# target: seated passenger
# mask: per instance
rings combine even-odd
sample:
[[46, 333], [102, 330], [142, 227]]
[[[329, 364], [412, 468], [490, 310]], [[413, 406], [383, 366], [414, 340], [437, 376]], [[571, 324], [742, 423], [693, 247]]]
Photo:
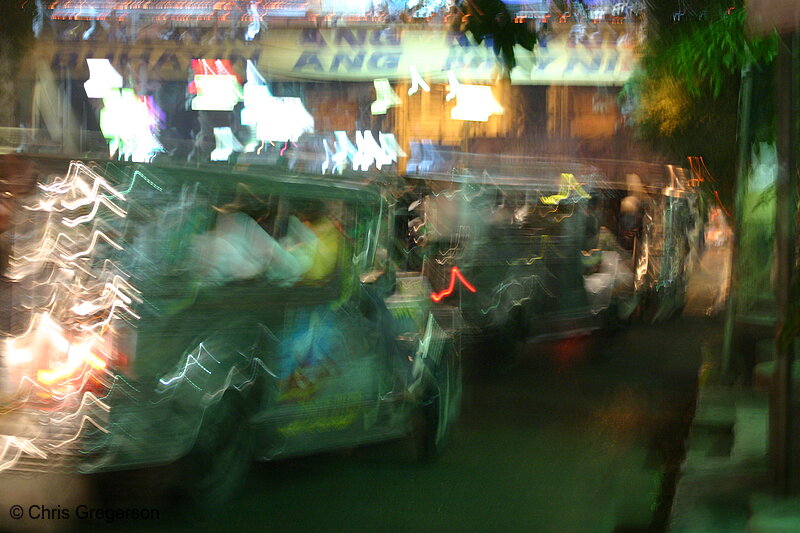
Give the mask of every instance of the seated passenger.
[[240, 212], [219, 214], [214, 229], [194, 238], [191, 257], [195, 271], [199, 274], [202, 284], [218, 285], [237, 280], [250, 279], [261, 275], [281, 285], [288, 286], [300, 281], [320, 281], [330, 276], [334, 271], [340, 247], [341, 232], [326, 213], [323, 203], [315, 202], [298, 211], [299, 218], [293, 215], [289, 219], [287, 233], [279, 242], [270, 235], [252, 217]]
[[201, 278], [201, 283], [214, 284], [223, 284], [231, 281], [249, 279], [264, 274], [267, 278], [283, 284], [292, 284], [300, 278], [305, 270], [294, 255], [288, 252], [250, 217], [243, 213], [220, 213], [213, 231], [194, 237], [192, 257], [195, 268]]
[[342, 236], [341, 231], [330, 217], [324, 204], [319, 200], [309, 202], [298, 210], [298, 218], [294, 217], [290, 220], [289, 233], [286, 240], [281, 242], [303, 267], [302, 280], [312, 282], [321, 281], [331, 276], [334, 272], [340, 251]]

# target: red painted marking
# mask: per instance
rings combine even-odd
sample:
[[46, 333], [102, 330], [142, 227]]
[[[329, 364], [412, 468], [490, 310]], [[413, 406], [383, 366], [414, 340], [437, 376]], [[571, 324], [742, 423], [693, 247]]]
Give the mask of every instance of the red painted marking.
[[471, 292], [476, 292], [476, 288], [466, 280], [459, 270], [457, 266], [453, 266], [451, 270], [450, 282], [448, 288], [443, 290], [438, 293], [435, 292], [430, 295], [431, 299], [435, 302], [439, 302], [445, 297], [451, 295], [455, 287], [456, 278]]

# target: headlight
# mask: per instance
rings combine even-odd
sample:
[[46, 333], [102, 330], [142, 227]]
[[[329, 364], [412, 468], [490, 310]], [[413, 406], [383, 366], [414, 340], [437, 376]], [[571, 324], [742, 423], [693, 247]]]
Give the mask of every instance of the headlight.
[[74, 334], [57, 324], [49, 314], [42, 313], [35, 316], [29, 329], [23, 335], [6, 340], [6, 364], [9, 370], [8, 388], [22, 392], [33, 387], [38, 397], [61, 398], [73, 393], [85, 391], [99, 392], [108, 388], [113, 380], [114, 370], [124, 370], [128, 365], [128, 351], [135, 348], [135, 336], [128, 330], [116, 331], [108, 326], [100, 332], [85, 332]]

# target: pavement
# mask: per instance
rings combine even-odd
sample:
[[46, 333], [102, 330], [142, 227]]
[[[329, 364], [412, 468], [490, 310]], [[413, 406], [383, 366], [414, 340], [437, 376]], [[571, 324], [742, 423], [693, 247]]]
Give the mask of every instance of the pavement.
[[[768, 456], [769, 394], [764, 379], [755, 379], [753, 386], [726, 385], [721, 372], [721, 346], [708, 344], [704, 348], [698, 379], [699, 387], [694, 417], [686, 444], [685, 457], [681, 465], [667, 529], [671, 533], [800, 533], [800, 497], [784, 497], [775, 492]], [[724, 286], [720, 277], [729, 273], [729, 251], [726, 247], [708, 248], [689, 287], [687, 313], [708, 315], [722, 310], [720, 293], [713, 288]]]

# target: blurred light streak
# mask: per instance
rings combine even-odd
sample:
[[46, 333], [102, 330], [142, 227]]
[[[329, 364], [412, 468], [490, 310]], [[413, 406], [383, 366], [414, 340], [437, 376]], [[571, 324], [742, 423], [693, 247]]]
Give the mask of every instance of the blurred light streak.
[[638, 290], [645, 281], [649, 265], [649, 244], [646, 240], [641, 243], [641, 251], [637, 260], [635, 275], [635, 288]]
[[162, 378], [158, 381], [163, 385], [169, 385], [179, 380], [186, 378], [187, 372], [191, 366], [197, 366], [207, 374], [211, 375], [211, 371], [200, 363], [201, 356], [205, 354], [209, 356], [214, 362], [219, 363], [219, 360], [214, 357], [205, 347], [203, 343], [199, 344], [197, 357], [188, 353], [186, 361], [182, 369], [171, 378], [168, 379]]
[[416, 93], [420, 88], [426, 92], [430, 92], [430, 88], [428, 84], [424, 80], [415, 66], [411, 65], [409, 68], [411, 75], [411, 86], [408, 90], [408, 95], [410, 96]]
[[[101, 238], [116, 249], [121, 250], [124, 248], [115, 242], [106, 234], [100, 231], [93, 231], [91, 239], [88, 248], [84, 250], [68, 256], [63, 254], [62, 253], [62, 258], [67, 261], [72, 261], [80, 257], [87, 256], [93, 252], [99, 239]], [[66, 221], [64, 221], [65, 225]]]
[[511, 297], [507, 305], [506, 311], [516, 306], [520, 305], [533, 296], [536, 285], [546, 294], [551, 297], [556, 297], [541, 281], [536, 274], [524, 277], [520, 276], [516, 279], [508, 280], [496, 286], [493, 292], [490, 305], [480, 310], [481, 314], [487, 315], [491, 312], [500, 309], [502, 302], [503, 296], [508, 295], [511, 287], [517, 286], [521, 288], [524, 296], [518, 297]]
[[438, 264], [443, 265], [454, 259], [459, 251], [463, 249], [462, 238], [468, 243], [470, 239], [470, 227], [460, 225], [456, 233], [456, 239], [454, 244], [447, 250], [439, 252], [440, 257], [434, 259]]
[[59, 424], [76, 417], [82, 413], [83, 408], [87, 407], [91, 404], [100, 408], [106, 412], [110, 412], [110, 406], [104, 402], [94, 394], [90, 392], [86, 392], [82, 397], [77, 410], [73, 413], [67, 414], [60, 418], [53, 417], [49, 420], [54, 423]]
[[234, 73], [230, 62], [225, 60], [194, 59], [191, 64], [195, 72], [194, 79], [189, 88], [189, 92], [196, 94], [191, 103], [191, 109], [201, 111], [232, 111], [238, 102], [243, 99], [243, 91], [238, 79]]
[[[54, 237], [56, 222], [48, 216], [42, 232], [42, 239], [31, 243], [39, 250], [21, 256], [29, 268], [15, 258], [14, 268], [23, 272], [22, 276], [17, 275], [14, 279], [21, 280], [36, 273], [38, 264], [43, 266], [56, 260], [57, 269], [48, 271], [47, 280], [30, 279], [33, 287], [49, 286], [51, 296], [32, 301], [31, 310], [35, 313], [26, 332], [18, 337], [8, 339], [7, 345], [14, 361], [35, 364], [35, 375], [40, 383], [48, 386], [78, 382], [81, 386], [70, 391], [79, 393], [91, 378], [92, 371], [104, 371], [111, 356], [102, 349], [105, 342], [94, 330], [106, 331], [106, 327], [117, 314], [118, 308], [134, 318], [139, 318], [128, 306], [134, 301], [141, 302], [136, 290], [119, 274], [119, 270], [109, 259], [105, 259], [98, 274], [73, 261], [80, 258], [88, 258], [94, 254], [101, 241], [118, 250], [124, 249], [105, 232], [97, 228], [108, 224], [102, 219], [95, 219], [93, 231], [84, 230], [77, 224], [94, 219], [102, 202], [110, 207], [111, 214], [125, 219], [126, 211], [108, 200], [113, 197], [125, 201], [125, 196], [109, 185], [105, 179], [81, 163], [73, 162], [64, 178], [55, 178], [49, 185], [40, 185], [40, 189], [48, 198], [37, 207], [46, 213], [60, 200], [62, 206], [71, 210], [94, 204], [88, 215], [74, 219], [62, 218], [61, 223], [66, 228]], [[56, 313], [72, 330], [68, 340], [62, 327], [52, 320]], [[66, 388], [46, 390], [49, 394], [63, 396]], [[69, 250], [87, 241], [89, 245], [77, 251]], [[91, 187], [83, 178], [89, 178], [92, 182]], [[108, 195], [99, 194], [101, 190], [108, 191]]]
[[561, 223], [565, 219], [572, 217], [574, 214], [578, 203], [573, 203], [569, 205], [569, 209], [565, 209], [559, 214], [560, 205], [556, 204], [553, 209], [549, 210], [542, 214], [542, 217], [552, 216], [552, 217], [556, 222]]
[[438, 303], [444, 298], [452, 294], [455, 287], [456, 278], [471, 292], [475, 293], [478, 290], [464, 278], [457, 266], [453, 266], [451, 269], [450, 281], [448, 286], [449, 287], [439, 292], [433, 292], [430, 296], [433, 301]]
[[512, 260], [507, 262], [508, 265], [518, 265], [522, 264], [527, 265], [531, 265], [545, 258], [547, 250], [549, 250], [558, 257], [564, 257], [552, 243], [549, 235], [541, 235], [539, 238], [539, 255], [526, 258]]
[[47, 454], [36, 446], [30, 439], [19, 439], [13, 436], [7, 435], [0, 435], [0, 437], [4, 437], [5, 441], [0, 452], [0, 460], [5, 459], [10, 449], [16, 449], [12, 458], [0, 463], [0, 472], [8, 469], [14, 466], [20, 459], [23, 453], [27, 455], [38, 457], [42, 459], [47, 459]]
[[63, 440], [57, 444], [53, 444], [51, 448], [57, 449], [65, 445], [76, 441], [81, 434], [82, 434], [86, 424], [89, 423], [97, 429], [104, 433], [108, 433], [109, 431], [103, 427], [95, 420], [89, 416], [83, 416], [80, 424], [74, 436], [68, 439]]
[[386, 114], [390, 107], [400, 105], [402, 101], [394, 91], [388, 79], [384, 78], [380, 79], [375, 79], [374, 83], [376, 94], [376, 99], [371, 105], [371, 112], [373, 115]]
[[234, 152], [240, 152], [244, 150], [243, 146], [240, 142], [234, 135], [230, 127], [215, 127], [213, 130], [216, 145], [215, 149], [211, 152], [210, 157], [211, 161], [227, 161]]
[[559, 191], [557, 194], [549, 196], [544, 196], [540, 197], [540, 201], [544, 204], [549, 205], [557, 205], [562, 201], [569, 198], [573, 191], [581, 197], [587, 199], [591, 197], [582, 187], [573, 174], [569, 173], [561, 173], [561, 179]]
[[[99, 193], [101, 188], [107, 191], [113, 196], [125, 202], [125, 196], [114, 188], [101, 176], [81, 162], [72, 162], [67, 174], [63, 180], [56, 180], [53, 185], [40, 185], [41, 190], [54, 194], [65, 194], [69, 192], [75, 192], [75, 188], [79, 189], [85, 196], [74, 201], [68, 201], [62, 200], [61, 205], [70, 210], [98, 201], [98, 197], [103, 197]], [[111, 203], [112, 210], [118, 215], [124, 216], [125, 211]], [[81, 177], [91, 178], [92, 182], [91, 188]]]
[[84, 83], [84, 88], [88, 98], [104, 98], [112, 89], [121, 89], [123, 86], [123, 78], [113, 67], [108, 59], [90, 58], [86, 58], [87, 63], [90, 75], [89, 79]]

